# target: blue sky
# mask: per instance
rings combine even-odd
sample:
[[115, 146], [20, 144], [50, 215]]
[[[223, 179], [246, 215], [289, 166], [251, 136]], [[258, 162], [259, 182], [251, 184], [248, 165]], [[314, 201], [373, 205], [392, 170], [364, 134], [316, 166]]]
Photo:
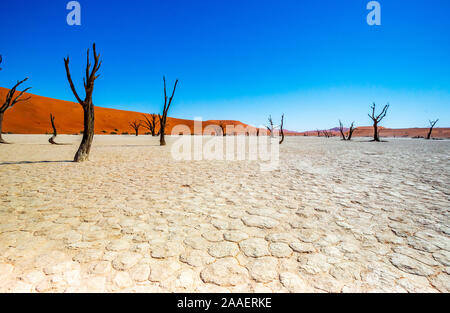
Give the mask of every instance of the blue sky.
[[145, 0], [111, 1], [103, 0], [81, 0], [81, 26], [67, 26], [66, 0], [2, 0], [0, 15], [0, 28], [3, 34], [0, 49], [3, 59], [0, 86], [9, 87], [18, 79], [29, 76], [33, 93], [54, 98], [75, 101], [65, 77], [63, 58], [70, 54], [72, 75], [78, 87], [79, 93], [83, 95], [82, 76], [85, 68], [86, 50], [95, 41], [103, 60], [100, 77], [95, 84], [94, 105], [144, 112], [159, 112], [162, 104], [162, 76], [165, 75], [171, 87], [176, 77], [180, 82], [169, 116], [191, 119], [200, 116], [204, 119], [233, 119], [256, 125], [264, 124], [269, 114], [278, 120], [283, 112], [286, 116], [286, 129], [305, 130], [336, 127], [340, 118], [346, 125], [353, 121], [359, 126], [371, 124], [367, 114], [372, 102], [383, 105], [389, 102], [392, 106], [382, 125], [395, 128], [428, 126], [428, 119], [440, 118], [439, 127], [450, 127], [450, 0], [380, 0], [382, 26], [369, 26], [366, 22], [368, 0], [282, 0], [276, 1], [254, 0], [163, 0], [159, 1]]

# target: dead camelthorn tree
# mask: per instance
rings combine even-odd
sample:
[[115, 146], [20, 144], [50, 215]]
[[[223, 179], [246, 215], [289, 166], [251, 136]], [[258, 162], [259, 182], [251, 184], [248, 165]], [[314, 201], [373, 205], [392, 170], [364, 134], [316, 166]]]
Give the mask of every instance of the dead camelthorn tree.
[[339, 128], [340, 132], [341, 135], [343, 140], [351, 140], [353, 133], [355, 129], [354, 127], [354, 123], [353, 121], [346, 136], [344, 132], [344, 128], [342, 123], [339, 119], [339, 124], [340, 124]]
[[271, 116], [270, 115], [268, 119], [269, 125], [267, 126], [266, 127], [270, 134], [270, 138], [271, 136], [273, 139], [274, 134], [273, 131], [274, 133], [274, 126], [273, 121]]
[[281, 141], [280, 139], [279, 144], [282, 144], [284, 140], [284, 132], [283, 128], [284, 122], [284, 114], [282, 114], [281, 122], [280, 127]]
[[146, 115], [143, 115], [145, 119], [143, 122], [144, 123], [142, 126], [147, 129], [148, 129], [152, 136], [156, 136], [156, 132], [157, 116], [156, 114], [150, 114], [151, 119], [150, 117], [149, 119]]
[[323, 130], [322, 132], [326, 138], [328, 138], [332, 137], [332, 132], [328, 130]]
[[163, 77], [164, 85], [164, 104], [163, 111], [162, 115], [159, 115], [160, 129], [160, 145], [162, 146], [166, 145], [165, 138], [165, 131], [167, 120], [167, 114], [173, 99], [178, 82], [178, 78], [175, 82], [172, 94], [170, 98], [168, 99], [166, 91], [166, 82], [165, 77]]
[[353, 132], [357, 129], [354, 126], [354, 122], [352, 122], [351, 126], [350, 126], [347, 138], [347, 139], [349, 142], [352, 138]]
[[380, 114], [376, 115], [375, 112], [376, 106], [374, 102], [371, 108], [372, 108], [372, 113], [367, 115], [373, 120], [374, 136], [374, 137], [373, 141], [380, 142], [378, 127], [378, 125], [383, 119], [386, 115], [389, 107], [389, 104], [385, 105], [383, 109]]
[[225, 123], [221, 121], [220, 123], [219, 121], [219, 128], [220, 126], [222, 136], [226, 136], [226, 125]]
[[430, 120], [429, 122], [430, 124], [430, 128], [426, 138], [428, 141], [431, 137], [431, 135], [434, 127], [439, 120], [440, 119], [437, 119], [433, 121]]
[[51, 113], [50, 115], [50, 119], [53, 131], [53, 134], [51, 138], [48, 139], [49, 143], [56, 145], [60, 145], [53, 140], [56, 138], [57, 134], [57, 132], [54, 121], [55, 118], [54, 117]]
[[21, 84], [28, 80], [28, 78], [23, 79], [25, 80], [19, 81], [14, 85], [12, 89], [10, 89], [6, 96], [6, 98], [2, 105], [0, 107], [0, 144], [7, 144], [7, 142], [3, 140], [2, 135], [2, 126], [3, 122], [4, 114], [6, 110], [12, 107], [17, 103], [22, 101], [26, 101], [30, 99], [32, 97], [29, 97], [21, 99], [21, 98], [27, 91], [31, 89], [31, 87], [29, 87], [22, 91], [16, 96], [15, 97], [16, 90]]
[[75, 153], [74, 162], [82, 162], [89, 159], [89, 153], [91, 150], [92, 141], [94, 138], [94, 104], [92, 101], [92, 95], [94, 91], [94, 81], [101, 75], [96, 75], [102, 63], [100, 60], [100, 56], [95, 49], [95, 42], [92, 46], [94, 54], [94, 66], [90, 72], [91, 64], [89, 61], [89, 48], [87, 51], [86, 77], [83, 78], [83, 83], [86, 94], [84, 101], [79, 97], [70, 75], [69, 64], [69, 57], [64, 59], [64, 64], [66, 68], [67, 80], [68, 80], [73, 93], [78, 102], [83, 109], [84, 117], [84, 125], [83, 138], [76, 154]]
[[74, 157], [74, 162], [82, 162], [88, 160], [89, 155], [94, 135], [94, 105], [92, 99], [95, 81], [100, 75], [96, 75], [101, 66], [100, 55], [96, 53], [96, 47], [94, 42], [93, 47], [94, 65], [91, 71], [90, 70], [91, 65], [89, 59], [89, 48], [87, 51], [87, 55], [86, 76], [83, 80], [85, 92], [85, 99], [83, 100], [79, 97], [71, 78], [69, 67], [69, 57], [65, 58], [64, 60], [67, 77], [72, 91], [75, 97], [83, 109], [84, 115], [84, 126], [83, 137], [79, 148]]
[[140, 121], [132, 121], [134, 122], [130, 122], [129, 125], [134, 129], [136, 137], [137, 136], [139, 135], [139, 130], [142, 125], [142, 122]]
[[320, 130], [316, 130], [317, 134], [317, 137], [321, 137], [321, 131]]

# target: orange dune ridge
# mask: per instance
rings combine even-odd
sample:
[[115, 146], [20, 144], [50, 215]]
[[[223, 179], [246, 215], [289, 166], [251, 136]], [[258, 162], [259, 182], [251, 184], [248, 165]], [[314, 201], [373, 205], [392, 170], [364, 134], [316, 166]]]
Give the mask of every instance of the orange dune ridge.
[[[74, 102], [59, 100], [31, 94], [25, 94], [24, 97], [31, 96], [31, 99], [26, 102], [20, 102], [5, 112], [3, 124], [3, 133], [28, 134], [38, 134], [51, 133], [52, 129], [50, 119], [50, 113], [55, 116], [55, 123], [59, 134], [79, 134], [83, 129], [83, 111], [80, 105]], [[138, 120], [144, 120], [143, 113], [106, 108], [95, 106], [95, 134], [106, 134], [115, 133], [120, 134], [126, 132], [133, 134], [134, 132], [129, 123]], [[170, 135], [172, 128], [178, 125], [185, 125], [189, 127], [191, 133], [194, 133], [194, 121], [168, 117], [166, 129], [166, 133]], [[230, 125], [246, 127], [249, 126], [239, 121], [223, 120], [215, 120], [211, 121], [202, 121], [202, 129], [209, 125], [218, 125], [222, 122], [226, 125]], [[0, 99], [4, 99], [9, 89], [0, 87]], [[143, 126], [140, 130], [140, 135], [149, 132]], [[237, 129], [235, 133], [242, 133], [242, 130]], [[157, 123], [157, 130], [160, 128]], [[249, 129], [256, 129], [250, 126]]]

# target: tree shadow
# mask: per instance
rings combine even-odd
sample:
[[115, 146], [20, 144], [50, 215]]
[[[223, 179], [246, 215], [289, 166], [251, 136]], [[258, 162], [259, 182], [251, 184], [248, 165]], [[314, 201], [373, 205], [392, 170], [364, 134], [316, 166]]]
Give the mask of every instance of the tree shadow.
[[36, 164], [55, 163], [73, 163], [73, 161], [71, 160], [59, 160], [57, 161], [22, 161], [8, 162], [4, 162], [0, 163], [0, 165], [12, 165], [29, 164]]

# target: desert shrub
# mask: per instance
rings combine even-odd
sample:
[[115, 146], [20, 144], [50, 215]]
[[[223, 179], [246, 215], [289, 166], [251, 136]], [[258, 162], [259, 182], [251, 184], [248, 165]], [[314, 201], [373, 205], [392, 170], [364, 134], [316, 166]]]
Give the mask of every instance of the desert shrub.
[[108, 132], [105, 130], [100, 131], [105, 134]]
[[114, 129], [115, 132], [118, 132], [118, 129]]
[[110, 132], [111, 135], [117, 135], [117, 132], [113, 131], [115, 132]]
[[121, 135], [129, 135], [129, 133], [127, 132], [122, 132]]

